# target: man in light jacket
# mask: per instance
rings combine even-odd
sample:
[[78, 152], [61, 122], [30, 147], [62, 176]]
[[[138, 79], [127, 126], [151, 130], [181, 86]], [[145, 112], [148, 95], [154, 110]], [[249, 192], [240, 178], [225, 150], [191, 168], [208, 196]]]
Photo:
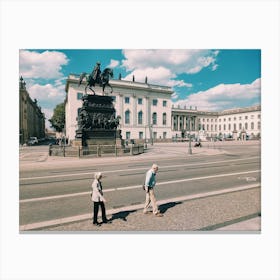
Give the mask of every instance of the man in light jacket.
[[153, 214], [158, 217], [162, 217], [164, 215], [159, 212], [156, 201], [154, 190], [154, 188], [156, 184], [156, 174], [158, 171], [158, 166], [157, 164], [153, 164], [150, 170], [147, 171], [146, 176], [145, 183], [146, 199], [144, 208], [143, 213], [145, 214], [149, 213], [148, 210], [148, 208], [151, 202], [153, 209]]

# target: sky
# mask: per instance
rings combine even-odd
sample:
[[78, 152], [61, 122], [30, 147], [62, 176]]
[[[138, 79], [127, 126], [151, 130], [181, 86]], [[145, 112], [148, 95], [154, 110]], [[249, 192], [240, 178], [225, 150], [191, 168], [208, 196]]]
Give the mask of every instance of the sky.
[[25, 80], [27, 90], [33, 100], [37, 99], [38, 103], [46, 117], [46, 128], [50, 127], [48, 120], [52, 116], [55, 106], [63, 102], [66, 96], [65, 87], [66, 80], [69, 74], [79, 74], [83, 72], [91, 72], [97, 61], [101, 62], [101, 71], [108, 67], [112, 68], [114, 72], [114, 79], [118, 79], [120, 73], [123, 80], [132, 80], [133, 74], [136, 82], [144, 82], [146, 76], [150, 84], [169, 86], [173, 89], [172, 101], [175, 106], [197, 107], [198, 110], [209, 111], [220, 111], [228, 109], [252, 106], [261, 104], [261, 50], [257, 49], [179, 49], [105, 49], [101, 50], [95, 49], [20, 49], [19, 54], [19, 74]]

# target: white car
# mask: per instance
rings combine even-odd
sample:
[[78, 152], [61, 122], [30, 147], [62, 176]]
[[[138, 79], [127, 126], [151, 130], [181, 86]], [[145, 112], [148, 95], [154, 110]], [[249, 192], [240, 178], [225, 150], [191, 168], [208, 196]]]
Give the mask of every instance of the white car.
[[38, 140], [37, 137], [30, 137], [28, 141], [28, 142], [29, 145], [33, 145], [38, 144]]

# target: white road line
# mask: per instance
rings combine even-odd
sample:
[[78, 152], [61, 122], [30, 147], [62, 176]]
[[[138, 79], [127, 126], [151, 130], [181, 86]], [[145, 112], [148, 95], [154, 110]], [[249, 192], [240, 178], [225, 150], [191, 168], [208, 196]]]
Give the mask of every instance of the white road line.
[[[260, 184], [251, 184], [253, 185], [248, 185], [227, 189], [220, 190], [218, 191], [214, 191], [197, 194], [178, 197], [161, 200], [157, 201], [158, 205], [174, 202], [185, 201], [217, 195], [229, 193], [238, 191], [247, 190], [254, 188], [260, 187]], [[69, 217], [40, 222], [23, 225], [20, 226], [19, 229], [21, 231], [36, 229], [52, 226], [61, 225], [67, 223], [90, 219], [92, 218], [92, 213], [85, 214]], [[143, 204], [134, 205], [126, 206], [121, 208], [113, 209], [109, 209], [106, 211], [108, 215], [111, 215], [120, 212], [125, 211], [138, 210], [143, 208]]]
[[[175, 183], [187, 182], [189, 181], [202, 180], [214, 178], [231, 176], [245, 174], [256, 173], [261, 171], [259, 170], [254, 170], [250, 171], [241, 172], [233, 173], [221, 174], [208, 176], [189, 178], [185, 179], [175, 180], [160, 182], [157, 183], [157, 186], [161, 185], [165, 185]], [[37, 198], [25, 199], [18, 201], [21, 203], [34, 202], [48, 200], [64, 198], [79, 196], [87, 195], [91, 193], [89, 192], [81, 192], [79, 193], [66, 194], [64, 195], [50, 196]], [[134, 186], [120, 187], [108, 189], [105, 189], [104, 192], [121, 191], [131, 189], [142, 188], [142, 186], [138, 185], [132, 185]]]
[[[218, 161], [199, 163], [184, 164], [178, 165], [160, 166], [160, 170], [161, 169], [171, 168], [192, 166], [203, 165], [207, 165], [219, 163], [224, 163], [240, 161], [251, 159], [259, 158], [258, 155], [257, 157], [253, 157], [244, 159], [234, 159], [230, 160]], [[94, 171], [90, 172], [78, 173], [64, 174], [50, 175], [46, 176], [34, 177], [26, 177], [20, 178], [20, 181], [25, 180], [30, 180], [41, 179], [50, 178], [69, 177], [76, 176], [89, 175], [93, 175]], [[103, 174], [119, 172], [136, 171], [143, 170], [147, 170], [147, 167], [137, 167], [139, 168], [135, 168], [129, 169], [130, 168], [124, 169], [114, 170], [108, 171], [104, 171], [102, 172]]]

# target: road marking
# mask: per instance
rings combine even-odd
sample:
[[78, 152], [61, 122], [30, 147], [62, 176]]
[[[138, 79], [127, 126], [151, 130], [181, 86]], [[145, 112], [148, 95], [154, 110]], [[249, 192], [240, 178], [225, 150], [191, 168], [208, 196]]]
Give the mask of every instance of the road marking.
[[[218, 191], [214, 191], [197, 194], [178, 197], [162, 200], [157, 201], [158, 205], [174, 202], [185, 201], [201, 198], [224, 194], [234, 192], [252, 189], [261, 186], [258, 184], [253, 184], [248, 186], [248, 185], [227, 189], [220, 190]], [[77, 222], [83, 220], [92, 219], [92, 213], [85, 214], [69, 217], [40, 222], [22, 225], [19, 228], [20, 231], [31, 230], [47, 227], [65, 224], [66, 223]], [[143, 202], [142, 204], [132, 205], [119, 208], [115, 209], [109, 209], [105, 212], [110, 215], [124, 211], [138, 210], [143, 208]]]
[[[253, 157], [244, 159], [236, 159], [220, 161], [207, 162], [203, 163], [196, 163], [188, 164], [174, 165], [164, 166], [160, 166], [160, 169], [172, 168], [177, 167], [184, 167], [202, 165], [207, 165], [219, 163], [226, 163], [230, 162], [241, 161], [251, 159], [259, 158], [258, 155], [257, 157]], [[94, 172], [86, 172], [84, 173], [77, 173], [65, 174], [53, 175], [34, 177], [24, 177], [19, 179], [20, 181], [25, 180], [32, 180], [39, 179], [52, 178], [67, 177], [76, 176], [89, 175], [93, 175]], [[103, 174], [119, 172], [135, 171], [135, 170], [139, 171], [140, 170], [147, 170], [147, 167], [138, 168], [140, 167], [136, 168], [128, 169], [130, 168], [124, 169], [114, 170], [108, 171], [104, 171], [102, 172]]]
[[[202, 180], [214, 178], [231, 176], [244, 174], [255, 173], [260, 172], [260, 170], [251, 170], [253, 171], [249, 171], [234, 173], [221, 174], [208, 176], [198, 177], [183, 179], [175, 180], [160, 182], [157, 183], [157, 186], [161, 185], [165, 185], [175, 183], [187, 182], [189, 181]], [[33, 202], [40, 201], [55, 199], [65, 198], [79, 196], [88, 195], [92, 192], [89, 191], [88, 192], [84, 192], [76, 193], [62, 195], [43, 197], [19, 200], [20, 204], [21, 203]], [[112, 188], [103, 190], [103, 192], [121, 191], [126, 190], [140, 188], [142, 188], [142, 185], [132, 185], [134, 186], [120, 187]]]

